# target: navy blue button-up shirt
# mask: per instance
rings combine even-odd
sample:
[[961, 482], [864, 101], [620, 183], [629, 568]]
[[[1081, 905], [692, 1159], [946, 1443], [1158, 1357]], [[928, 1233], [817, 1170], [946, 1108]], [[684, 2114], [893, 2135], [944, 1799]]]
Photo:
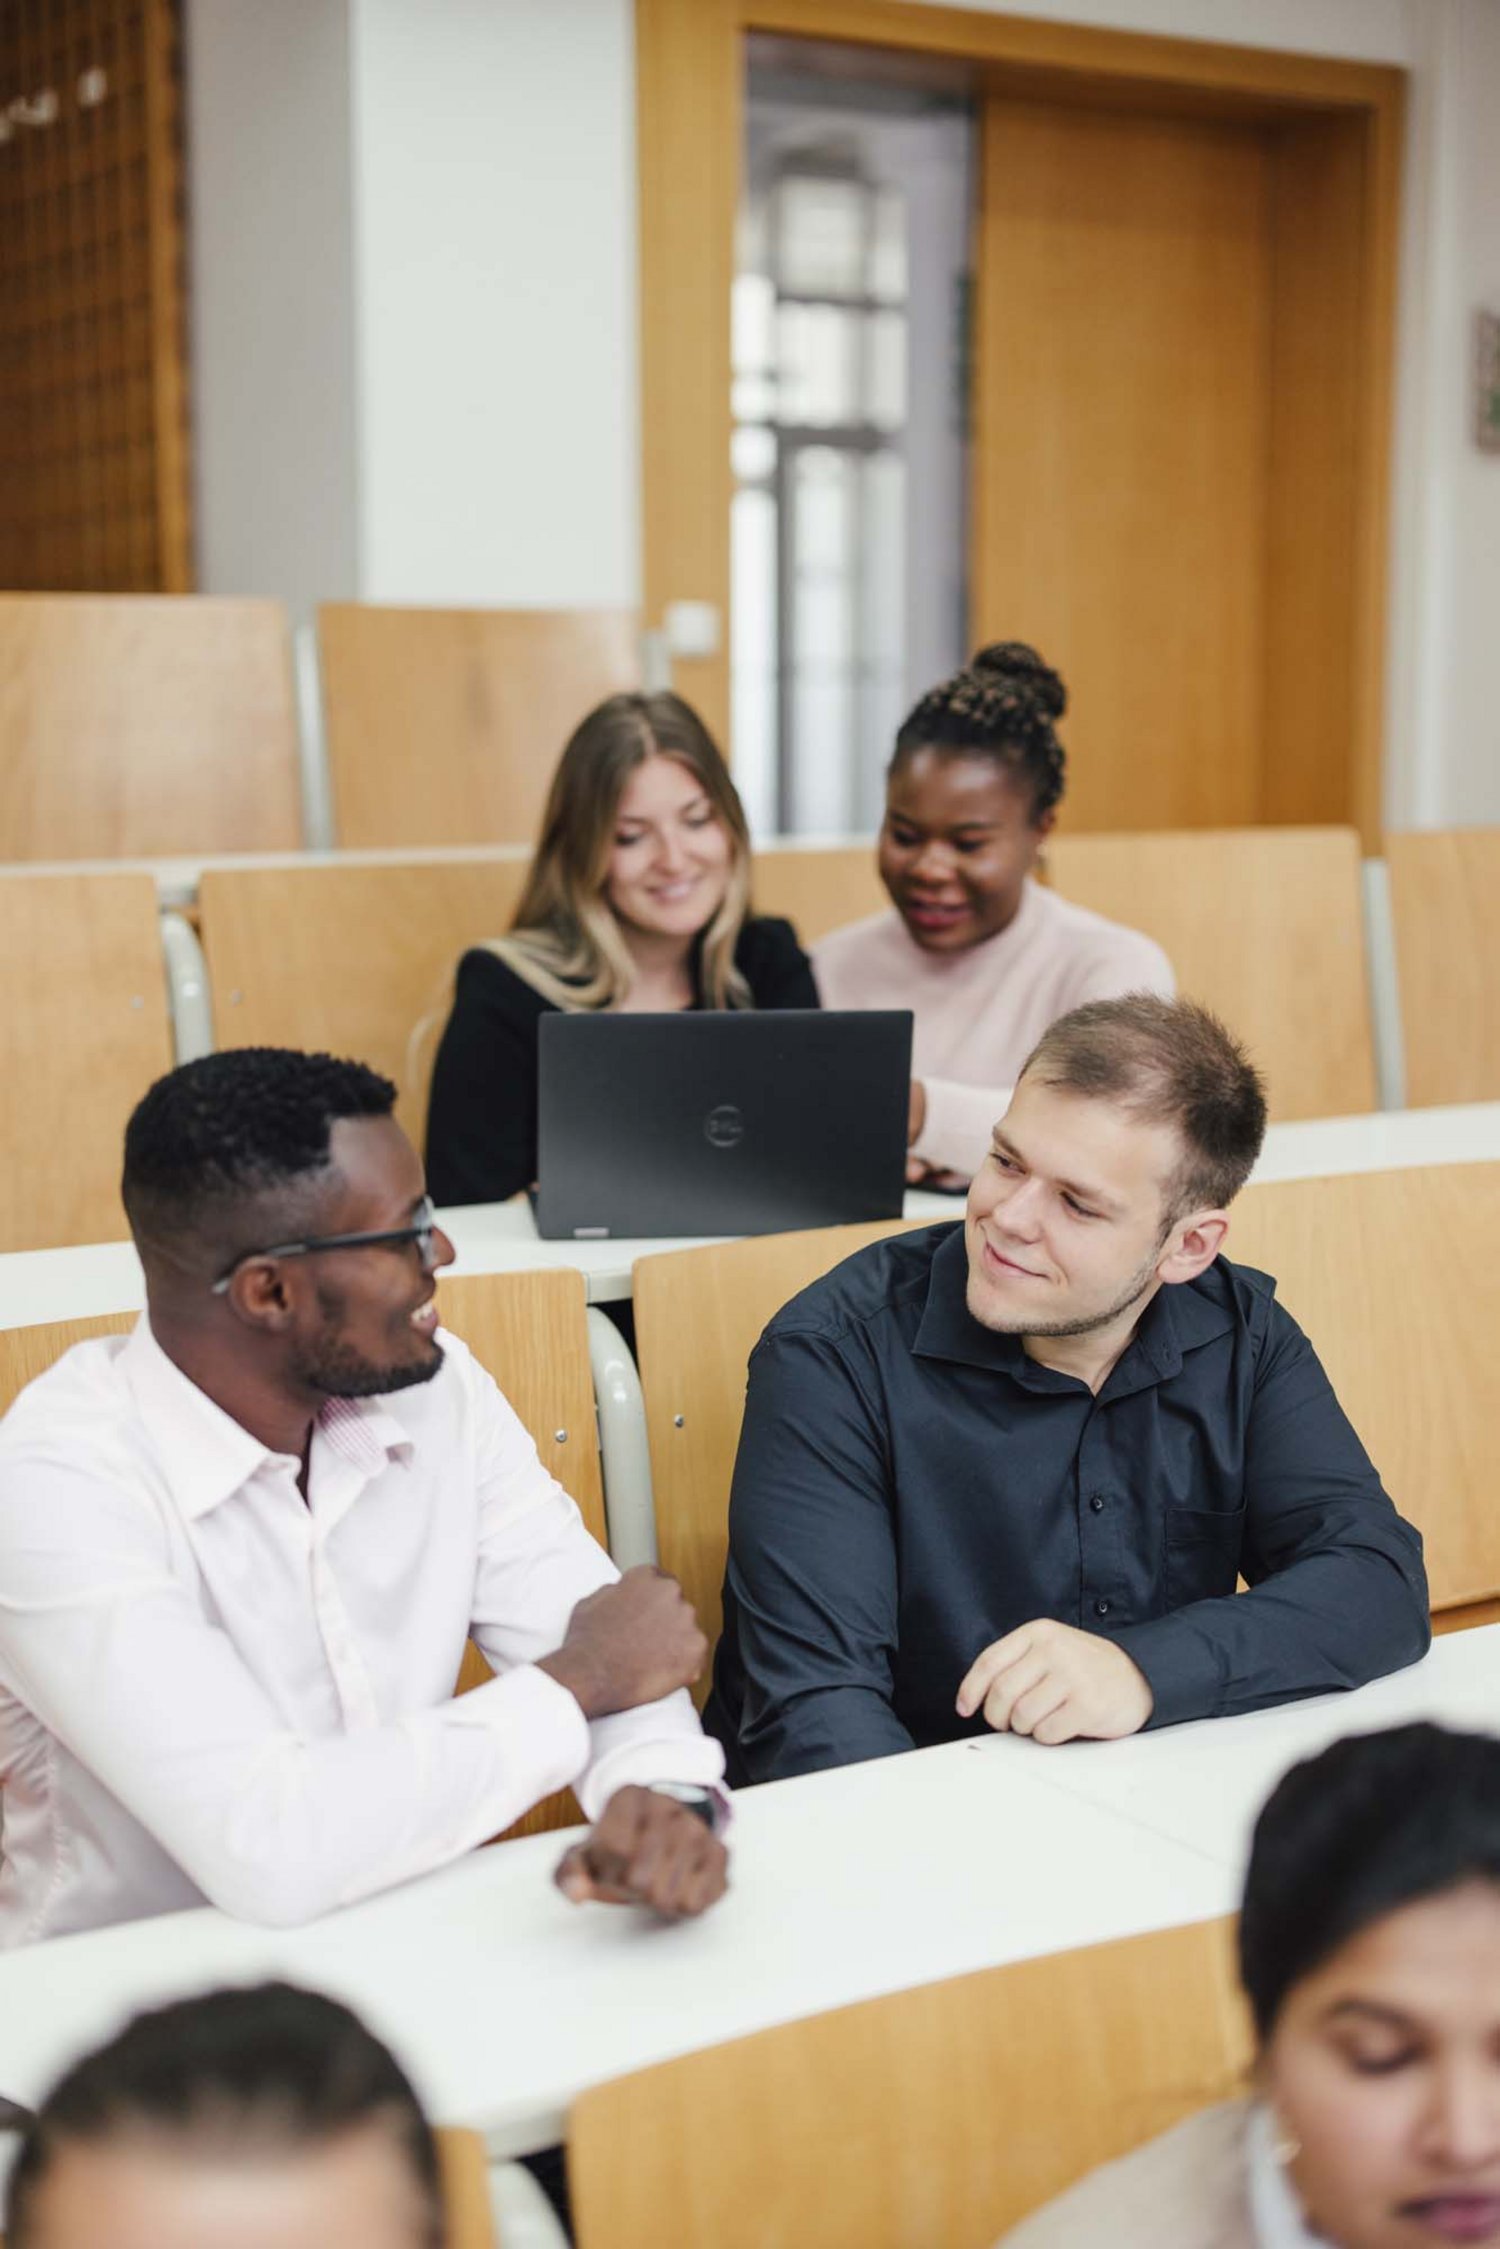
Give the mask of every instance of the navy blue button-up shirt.
[[727, 1748], [731, 1780], [783, 1777], [983, 1731], [954, 1711], [958, 1685], [981, 1649], [1022, 1623], [1044, 1616], [1109, 1636], [1131, 1656], [1153, 1689], [1153, 1725], [1244, 1711], [1360, 1683], [1418, 1659], [1430, 1641], [1420, 1535], [1396, 1513], [1309, 1344], [1262, 1274], [1219, 1260], [1193, 1282], [1161, 1288], [1101, 1390], [1029, 1359], [1019, 1338], [990, 1332], [967, 1312], [964, 1229], [947, 1225], [891, 1238], [857, 1254], [792, 1301], [772, 1320], [751, 1358], [746, 1413], [732, 1492], [724, 1629], [706, 1721]]

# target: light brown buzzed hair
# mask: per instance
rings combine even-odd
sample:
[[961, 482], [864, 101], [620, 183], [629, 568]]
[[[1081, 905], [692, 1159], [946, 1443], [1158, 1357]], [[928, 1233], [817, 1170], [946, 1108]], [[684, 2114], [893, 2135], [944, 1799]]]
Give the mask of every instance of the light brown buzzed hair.
[[1267, 1118], [1264, 1085], [1241, 1045], [1213, 1013], [1193, 1001], [1136, 993], [1079, 1007], [1052, 1023], [1025, 1063], [1020, 1077], [1083, 1097], [1116, 1103], [1148, 1123], [1175, 1125], [1183, 1142], [1183, 1161], [1165, 1187], [1168, 1225], [1189, 1208], [1226, 1207], [1248, 1180], [1262, 1146]]

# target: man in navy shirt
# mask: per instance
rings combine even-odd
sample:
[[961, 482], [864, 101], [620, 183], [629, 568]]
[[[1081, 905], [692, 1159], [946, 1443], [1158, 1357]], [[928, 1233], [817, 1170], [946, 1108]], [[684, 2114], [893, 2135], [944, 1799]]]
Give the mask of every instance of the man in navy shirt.
[[1219, 1022], [1193, 1004], [1137, 994], [1080, 1008], [1053, 1025], [1030, 1058], [968, 1199], [964, 1222], [897, 1236], [856, 1254], [775, 1316], [754, 1352], [731, 1504], [724, 1629], [705, 1723], [726, 1745], [732, 1779], [767, 1780], [1007, 1727], [1049, 1744], [1255, 1708], [1364, 1682], [1420, 1658], [1430, 1639], [1420, 1536], [1394, 1510], [1304, 1335], [1275, 1298], [1273, 1280], [1221, 1257], [1230, 1203], [1251, 1172], [1264, 1134], [1265, 1102], [1257, 1074]]

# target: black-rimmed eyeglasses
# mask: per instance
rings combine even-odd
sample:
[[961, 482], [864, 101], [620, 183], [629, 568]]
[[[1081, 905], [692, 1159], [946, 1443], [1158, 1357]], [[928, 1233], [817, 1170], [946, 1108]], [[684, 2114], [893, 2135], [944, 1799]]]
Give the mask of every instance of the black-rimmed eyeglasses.
[[400, 1228], [330, 1235], [277, 1244], [241, 1253], [225, 1273], [211, 1284], [211, 1294], [226, 1294], [235, 1273], [242, 1264], [254, 1258], [282, 1258], [328, 1251], [366, 1247], [416, 1245], [425, 1270], [431, 1272], [435, 1265], [435, 1209], [430, 1197], [423, 1197], [411, 1224]]

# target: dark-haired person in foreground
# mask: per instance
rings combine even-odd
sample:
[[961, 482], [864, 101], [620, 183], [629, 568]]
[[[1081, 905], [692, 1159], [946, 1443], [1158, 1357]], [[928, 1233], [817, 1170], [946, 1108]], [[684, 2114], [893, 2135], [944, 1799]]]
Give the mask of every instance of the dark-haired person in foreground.
[[1500, 2243], [1500, 1741], [1419, 1724], [1342, 1741], [1291, 1770], [1272, 1793], [1256, 1825], [1239, 1928], [1240, 1978], [1254, 2018], [1257, 2046], [1254, 2097], [1206, 2110], [1086, 2179], [1005, 2237], [1008, 2249], [1412, 2249]]
[[436, 2141], [411, 2084], [391, 2054], [348, 2009], [330, 1999], [282, 1984], [214, 1992], [141, 2015], [61, 2077], [29, 2124], [9, 2180], [3, 2233], [10, 2249], [233, 2249], [440, 2249], [446, 2237]]
[[[724, 1889], [719, 1748], [703, 1737], [686, 1693], [707, 1648], [676, 1582], [650, 1569], [618, 1577], [490, 1377], [438, 1323], [434, 1276], [454, 1253], [434, 1221], [417, 1156], [392, 1115], [394, 1087], [358, 1063], [252, 1048], [185, 1064], [151, 1088], [127, 1127], [122, 1195], [146, 1277], [148, 1311], [132, 1334], [81, 1343], [23, 1392], [0, 1428], [0, 1770], [6, 1781], [0, 1856], [0, 1947], [203, 1902], [264, 1923], [298, 1923], [441, 1865], [483, 1842], [552, 1790], [574, 1784], [595, 1830], [558, 1869], [568, 1896], [641, 1902], [673, 1915], [699, 1912]], [[469, 1633], [500, 1676], [456, 1701], [452, 1691]]]
[[1254, 1167], [1266, 1111], [1258, 1076], [1216, 1019], [1190, 1003], [1142, 995], [1088, 1005], [1053, 1024], [1028, 1061], [959, 1224], [896, 1236], [852, 1257], [777, 1313], [754, 1351], [731, 1503], [725, 1622], [706, 1722], [726, 1745], [731, 1779], [768, 1780], [1007, 1727], [1048, 1744], [1257, 1708], [1362, 1682], [1417, 1660], [1430, 1641], [1420, 1537], [1395, 1511], [1306, 1339], [1275, 1298], [1273, 1281], [1221, 1257], [1230, 1203]]

